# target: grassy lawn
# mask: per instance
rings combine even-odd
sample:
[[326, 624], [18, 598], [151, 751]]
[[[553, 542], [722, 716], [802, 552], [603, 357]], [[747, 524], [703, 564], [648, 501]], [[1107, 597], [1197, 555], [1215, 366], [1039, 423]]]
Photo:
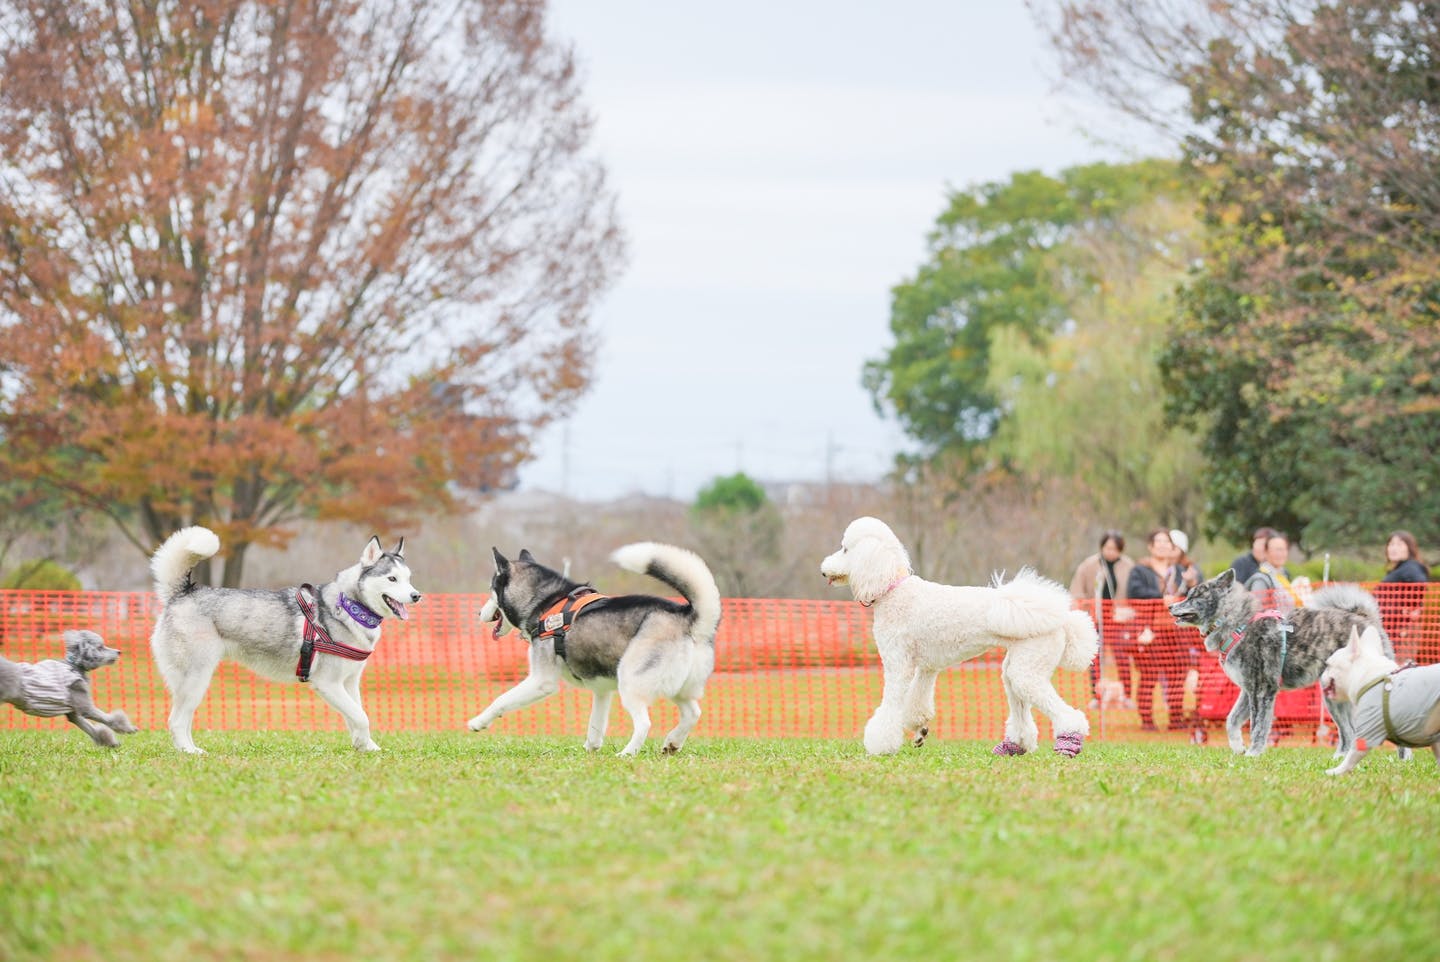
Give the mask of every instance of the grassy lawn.
[[209, 757], [178, 757], [161, 731], [132, 735], [118, 752], [102, 753], [77, 732], [0, 731], [0, 959], [160, 960], [225, 959], [805, 959], [1330, 960], [1433, 957], [1440, 920], [1434, 897], [1440, 886], [1440, 774], [1427, 753], [1402, 766], [1387, 749], [1341, 780], [1326, 778], [1327, 749], [1281, 747], [1254, 761], [1211, 747], [1094, 743], [1072, 762], [1043, 753], [1018, 759], [992, 759], [986, 743], [944, 741], [888, 759], [868, 759], [856, 741], [754, 741], [696, 737], [681, 756], [627, 759], [583, 753], [578, 738], [382, 733], [383, 754], [357, 756], [340, 733], [200, 732]]

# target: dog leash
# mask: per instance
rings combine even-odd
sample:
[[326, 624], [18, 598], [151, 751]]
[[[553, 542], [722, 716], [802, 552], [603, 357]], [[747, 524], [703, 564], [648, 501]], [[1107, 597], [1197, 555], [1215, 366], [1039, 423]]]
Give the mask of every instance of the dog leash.
[[304, 583], [297, 590], [297, 600], [305, 621], [302, 638], [302, 644], [295, 674], [301, 683], [308, 682], [311, 671], [314, 656], [318, 651], [356, 661], [366, 661], [373, 652], [336, 642], [319, 623], [315, 607], [306, 593], [319, 596], [312, 584]]

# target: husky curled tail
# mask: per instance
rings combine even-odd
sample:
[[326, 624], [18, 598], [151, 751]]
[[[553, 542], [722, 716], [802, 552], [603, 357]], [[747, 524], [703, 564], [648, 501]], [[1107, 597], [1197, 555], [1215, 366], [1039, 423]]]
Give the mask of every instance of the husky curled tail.
[[190, 584], [189, 574], [196, 564], [212, 557], [219, 551], [220, 543], [218, 536], [211, 530], [202, 526], [192, 526], [180, 530], [171, 535], [152, 556], [151, 565], [156, 594], [162, 605], [169, 605], [173, 599], [184, 592]]
[[623, 569], [652, 577], [674, 588], [691, 606], [693, 613], [692, 637], [713, 644], [721, 615], [720, 593], [710, 569], [697, 554], [679, 547], [652, 542], [642, 542], [624, 546], [612, 553], [611, 559]]

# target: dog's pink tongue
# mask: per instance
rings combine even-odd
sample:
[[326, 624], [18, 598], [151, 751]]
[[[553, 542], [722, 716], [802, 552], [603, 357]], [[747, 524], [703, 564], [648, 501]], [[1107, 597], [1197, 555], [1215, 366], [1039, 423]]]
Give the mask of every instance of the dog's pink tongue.
[[504, 624], [503, 613], [497, 609], [496, 613], [493, 619], [492, 640], [499, 640], [502, 636], [502, 629]]
[[406, 604], [387, 597], [386, 599], [387, 603], [397, 617], [401, 620], [408, 620], [408, 609]]

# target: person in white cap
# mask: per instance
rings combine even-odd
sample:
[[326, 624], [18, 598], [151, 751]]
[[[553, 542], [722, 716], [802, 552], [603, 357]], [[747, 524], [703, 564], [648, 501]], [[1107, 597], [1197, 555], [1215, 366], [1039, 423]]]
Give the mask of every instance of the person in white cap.
[[1189, 544], [1187, 535], [1183, 530], [1176, 528], [1169, 531], [1169, 536], [1175, 551], [1169, 578], [1170, 586], [1174, 589], [1167, 593], [1182, 595], [1187, 594], [1189, 590], [1204, 580], [1204, 575], [1199, 567], [1188, 555]]

